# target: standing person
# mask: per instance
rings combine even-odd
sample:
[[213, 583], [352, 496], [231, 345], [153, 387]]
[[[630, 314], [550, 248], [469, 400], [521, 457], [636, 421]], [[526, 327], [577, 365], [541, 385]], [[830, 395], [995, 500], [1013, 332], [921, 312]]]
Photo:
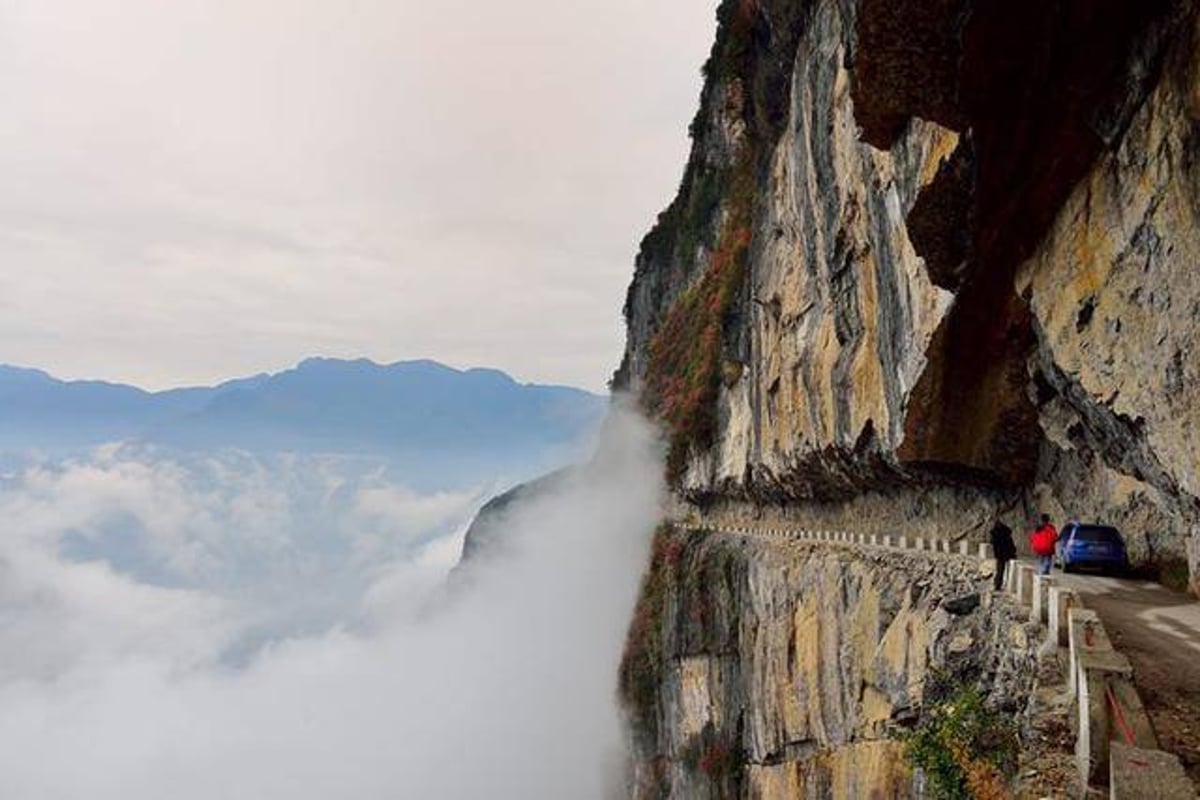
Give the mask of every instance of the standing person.
[[990, 532], [991, 545], [997, 564], [994, 585], [994, 589], [998, 592], [1002, 587], [1008, 563], [1016, 557], [1016, 548], [1012, 536], [1012, 530], [998, 518]]
[[1030, 536], [1030, 544], [1033, 551], [1038, 558], [1040, 575], [1049, 575], [1051, 571], [1058, 537], [1058, 532], [1051, 523], [1049, 515], [1044, 513], [1041, 516], [1041, 525]]

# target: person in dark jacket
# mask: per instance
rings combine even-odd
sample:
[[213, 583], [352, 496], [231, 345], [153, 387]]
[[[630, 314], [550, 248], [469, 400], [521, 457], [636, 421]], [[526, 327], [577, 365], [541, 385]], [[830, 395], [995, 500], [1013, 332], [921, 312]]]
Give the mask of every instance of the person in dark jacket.
[[1001, 521], [997, 520], [990, 533], [991, 542], [993, 553], [997, 563], [996, 568], [994, 588], [998, 591], [1002, 588], [1006, 569], [1009, 562], [1017, 556], [1015, 544], [1012, 537], [1012, 530]]

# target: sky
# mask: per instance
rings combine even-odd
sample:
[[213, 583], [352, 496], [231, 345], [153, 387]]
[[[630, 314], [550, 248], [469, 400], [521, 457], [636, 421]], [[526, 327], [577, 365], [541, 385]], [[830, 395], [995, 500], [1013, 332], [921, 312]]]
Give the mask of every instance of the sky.
[[377, 0], [0, 0], [0, 324], [0, 362], [41, 367], [66, 378], [105, 378], [158, 389], [280, 369], [311, 355], [395, 360], [428, 356], [456, 366], [496, 366], [523, 380], [602, 388], [619, 360], [623, 337], [620, 311], [639, 240], [678, 187], [701, 83], [700, 70], [713, 36], [716, 0], [516, 0], [512, 2]]

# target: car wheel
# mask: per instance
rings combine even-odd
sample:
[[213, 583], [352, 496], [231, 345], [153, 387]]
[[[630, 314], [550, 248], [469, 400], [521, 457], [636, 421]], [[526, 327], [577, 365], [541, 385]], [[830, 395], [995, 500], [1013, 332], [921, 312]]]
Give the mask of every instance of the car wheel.
[[1074, 568], [1071, 564], [1064, 562], [1062, 568], [1064, 574], [1069, 574], [1074, 572]]

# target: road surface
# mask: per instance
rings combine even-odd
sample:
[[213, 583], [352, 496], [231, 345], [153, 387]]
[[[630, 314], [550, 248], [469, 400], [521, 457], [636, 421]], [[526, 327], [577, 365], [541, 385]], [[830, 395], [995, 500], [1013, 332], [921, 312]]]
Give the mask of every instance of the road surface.
[[1160, 740], [1160, 747], [1179, 756], [1193, 781], [1200, 790], [1200, 602], [1149, 582], [1076, 574], [1066, 575], [1056, 572], [1057, 582], [1075, 588], [1081, 595], [1085, 606], [1097, 612], [1116, 647], [1130, 659], [1134, 669], [1134, 680]]

